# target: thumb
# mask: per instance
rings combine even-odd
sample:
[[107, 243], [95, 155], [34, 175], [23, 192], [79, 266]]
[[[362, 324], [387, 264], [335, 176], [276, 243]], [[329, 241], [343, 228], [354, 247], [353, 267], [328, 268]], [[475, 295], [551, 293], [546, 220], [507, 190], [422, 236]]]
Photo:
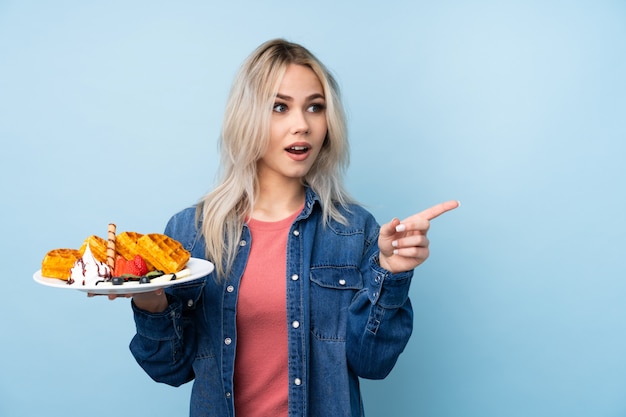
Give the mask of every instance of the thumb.
[[391, 221], [381, 226], [379, 233], [379, 240], [392, 240], [397, 232], [396, 227], [400, 224], [400, 220], [397, 218], [393, 218]]
[[378, 244], [382, 263], [383, 257], [387, 257], [392, 256], [394, 248], [392, 243], [395, 238], [395, 234], [397, 233], [396, 227], [400, 224], [400, 220], [398, 218], [394, 218], [389, 222], [381, 226], [379, 233]]

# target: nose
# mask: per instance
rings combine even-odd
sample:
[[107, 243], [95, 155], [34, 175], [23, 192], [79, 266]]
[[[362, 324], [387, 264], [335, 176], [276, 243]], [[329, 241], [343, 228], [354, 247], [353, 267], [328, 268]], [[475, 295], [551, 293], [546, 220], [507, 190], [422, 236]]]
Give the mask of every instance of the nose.
[[293, 135], [304, 134], [309, 134], [309, 124], [307, 119], [307, 115], [303, 111], [299, 110], [299, 111], [290, 111], [291, 119], [291, 132]]

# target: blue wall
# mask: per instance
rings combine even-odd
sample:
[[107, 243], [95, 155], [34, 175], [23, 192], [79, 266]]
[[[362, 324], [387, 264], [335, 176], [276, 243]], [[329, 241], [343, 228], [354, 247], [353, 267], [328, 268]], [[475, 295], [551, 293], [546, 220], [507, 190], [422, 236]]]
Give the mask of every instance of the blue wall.
[[414, 336], [393, 373], [385, 381], [363, 381], [368, 416], [487, 417], [544, 416], [593, 417], [626, 416], [626, 284], [625, 275], [626, 5], [623, 1], [494, 1], [438, 2], [422, 1], [360, 2], [358, 6], [327, 0], [309, 3], [264, 1], [210, 3], [206, 1], [56, 1], [0, 0], [0, 109], [2, 224], [1, 259], [4, 270], [1, 304], [0, 415], [180, 416], [186, 414], [190, 387], [172, 388], [154, 383], [137, 367], [126, 347], [134, 331], [128, 300], [88, 299], [83, 293], [39, 287], [31, 278], [47, 249], [78, 246], [89, 234], [105, 235], [108, 222], [116, 222], [119, 230], [161, 231], [170, 215], [193, 202], [212, 187], [217, 165], [216, 143], [228, 87], [239, 64], [261, 41], [280, 36], [306, 45], [337, 74], [348, 109], [353, 155], [348, 181], [351, 190], [383, 223], [395, 216], [403, 217], [445, 199], [461, 199], [463, 207], [433, 221], [431, 259], [417, 270], [411, 293], [416, 312]]

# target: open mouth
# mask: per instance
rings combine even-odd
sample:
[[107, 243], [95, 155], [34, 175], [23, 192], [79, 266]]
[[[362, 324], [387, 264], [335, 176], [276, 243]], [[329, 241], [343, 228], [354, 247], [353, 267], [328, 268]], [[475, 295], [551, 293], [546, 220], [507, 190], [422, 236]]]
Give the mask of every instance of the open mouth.
[[305, 146], [293, 146], [285, 149], [288, 153], [295, 154], [304, 154], [308, 152], [309, 148]]

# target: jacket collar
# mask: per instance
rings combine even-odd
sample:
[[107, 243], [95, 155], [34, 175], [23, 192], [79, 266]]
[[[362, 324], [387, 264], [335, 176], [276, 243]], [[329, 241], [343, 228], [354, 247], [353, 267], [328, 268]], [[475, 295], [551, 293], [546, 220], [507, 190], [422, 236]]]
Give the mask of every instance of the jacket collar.
[[298, 219], [308, 218], [313, 211], [315, 206], [318, 204], [321, 210], [321, 201], [319, 197], [315, 191], [309, 186], [305, 186], [305, 202], [304, 207], [301, 213], [298, 217]]

